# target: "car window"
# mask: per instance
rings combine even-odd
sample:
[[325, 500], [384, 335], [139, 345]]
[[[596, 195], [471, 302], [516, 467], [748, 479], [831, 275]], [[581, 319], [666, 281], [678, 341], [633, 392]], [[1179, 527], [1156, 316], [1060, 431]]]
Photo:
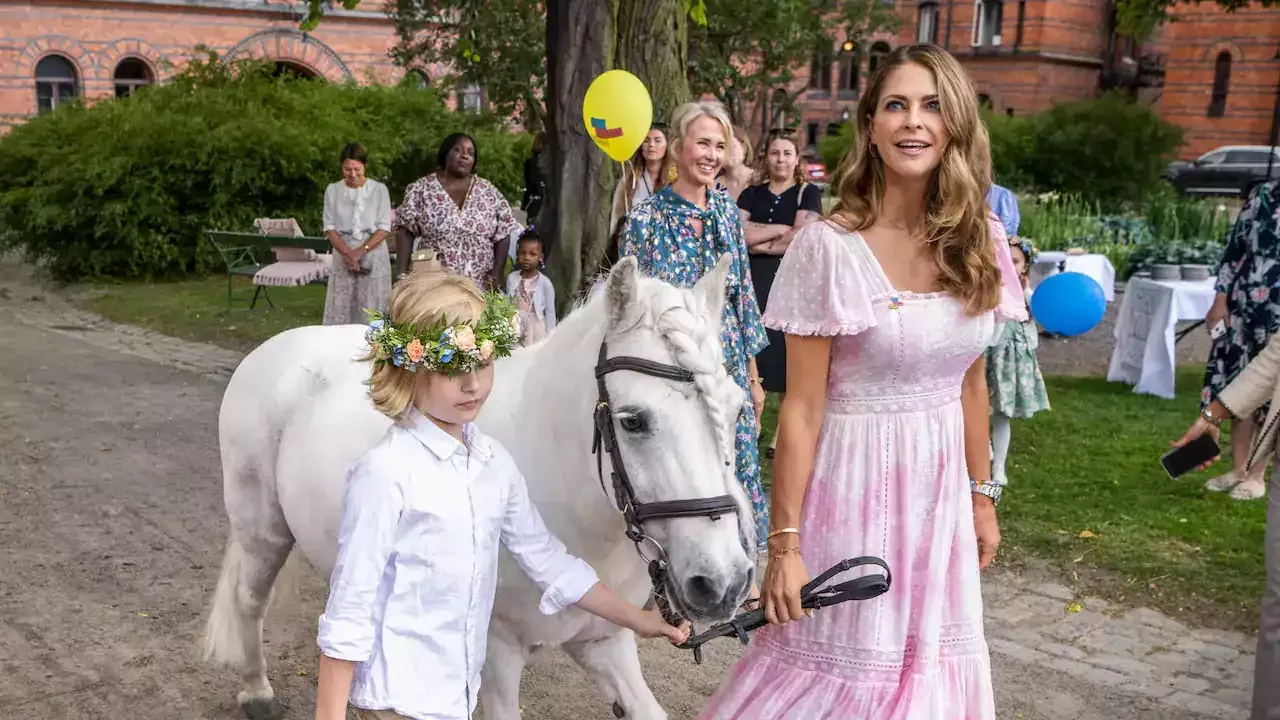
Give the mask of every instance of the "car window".
[[1201, 157], [1200, 163], [1204, 165], [1214, 165], [1222, 163], [1227, 154], [1224, 150], [1223, 152], [1212, 152]]
[[1230, 164], [1265, 164], [1267, 161], [1267, 150], [1237, 150], [1226, 153], [1225, 163]]

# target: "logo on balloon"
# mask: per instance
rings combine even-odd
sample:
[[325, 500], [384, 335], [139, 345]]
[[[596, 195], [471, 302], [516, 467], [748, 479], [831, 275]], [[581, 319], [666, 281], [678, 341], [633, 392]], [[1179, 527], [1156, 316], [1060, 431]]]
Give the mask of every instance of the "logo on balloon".
[[623, 133], [622, 128], [608, 128], [606, 123], [603, 119], [595, 118], [591, 118], [590, 124], [595, 133], [595, 137], [601, 139], [610, 139], [622, 137]]
[[622, 70], [612, 70], [602, 74], [593, 80], [586, 93], [583, 106], [583, 120], [587, 133], [607, 155], [619, 163], [631, 158], [643, 142], [650, 129], [652, 121], [652, 105], [650, 96], [643, 83], [634, 75]]

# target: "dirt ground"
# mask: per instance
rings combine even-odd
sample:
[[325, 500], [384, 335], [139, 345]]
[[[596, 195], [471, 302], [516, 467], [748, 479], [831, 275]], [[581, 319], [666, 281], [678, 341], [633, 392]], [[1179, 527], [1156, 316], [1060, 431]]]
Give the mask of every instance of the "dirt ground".
[[[63, 298], [32, 281], [25, 267], [0, 259], [0, 548], [0, 717], [45, 720], [104, 718], [135, 720], [224, 720], [241, 717], [234, 700], [238, 685], [235, 673], [202, 665], [195, 650], [223, 548], [226, 525], [221, 499], [216, 421], [221, 392], [238, 357], [232, 352], [172, 341], [129, 328], [121, 328], [73, 309]], [[1172, 718], [1140, 700], [1087, 686], [1054, 670], [993, 657], [1001, 718]], [[311, 717], [314, 699], [315, 620], [322, 606], [325, 582], [313, 573], [304, 578], [299, 606], [269, 615], [266, 632], [271, 678], [291, 720]], [[646, 677], [672, 718], [691, 718], [724, 676], [739, 651], [735, 643], [724, 641], [707, 647], [705, 666], [657, 641], [643, 645]], [[548, 653], [525, 674], [524, 718], [562, 720], [613, 717], [584, 674], [559, 653]], [[1091, 339], [1070, 342], [1081, 359], [1045, 371], [1097, 372]]]

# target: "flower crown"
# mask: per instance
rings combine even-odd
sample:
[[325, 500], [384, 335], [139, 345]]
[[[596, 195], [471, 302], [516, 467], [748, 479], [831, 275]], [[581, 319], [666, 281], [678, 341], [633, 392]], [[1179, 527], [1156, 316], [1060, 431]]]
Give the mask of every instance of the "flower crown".
[[479, 321], [474, 324], [450, 323], [445, 318], [422, 330], [410, 325], [393, 323], [385, 313], [366, 310], [371, 318], [365, 337], [373, 352], [375, 363], [388, 363], [414, 373], [420, 368], [450, 375], [478, 370], [493, 360], [509, 356], [519, 339], [520, 322], [512, 301], [499, 293], [489, 292], [484, 295], [485, 308]]
[[1028, 267], [1035, 262], [1038, 251], [1029, 241], [1016, 237], [1009, 237], [1009, 243], [1010, 247], [1018, 248], [1023, 254], [1026, 259], [1026, 263]]

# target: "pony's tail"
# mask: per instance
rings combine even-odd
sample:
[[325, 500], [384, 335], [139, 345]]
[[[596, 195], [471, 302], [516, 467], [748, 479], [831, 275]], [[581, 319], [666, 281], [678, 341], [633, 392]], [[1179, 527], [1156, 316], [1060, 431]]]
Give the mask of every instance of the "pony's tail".
[[239, 597], [245, 552], [233, 531], [229, 536], [213, 601], [212, 609], [203, 634], [202, 653], [206, 661], [238, 668], [246, 664], [244, 645], [245, 618], [240, 608]]
[[258, 628], [249, 626], [260, 624], [267, 606], [278, 607], [296, 602], [299, 595], [297, 586], [300, 569], [299, 552], [292, 551], [272, 581], [271, 599], [261, 605], [258, 612], [252, 612], [243, 606], [242, 600], [248, 597], [251, 591], [244, 587], [247, 555], [233, 531], [229, 536], [211, 610], [202, 639], [202, 655], [206, 661], [237, 668], [244, 668], [248, 661], [246, 639], [261, 632]]

